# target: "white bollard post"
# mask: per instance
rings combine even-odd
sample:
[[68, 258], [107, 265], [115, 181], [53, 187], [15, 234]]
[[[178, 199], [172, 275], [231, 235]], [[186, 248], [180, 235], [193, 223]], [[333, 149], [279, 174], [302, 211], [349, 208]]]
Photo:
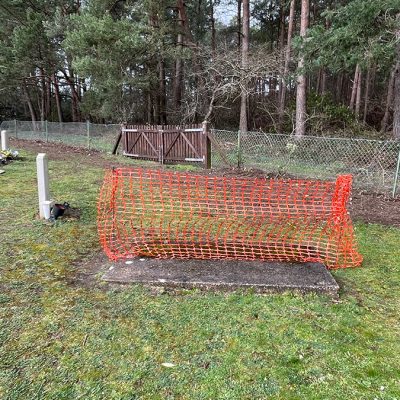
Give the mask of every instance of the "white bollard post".
[[46, 153], [39, 153], [36, 159], [37, 167], [38, 192], [39, 198], [39, 214], [41, 219], [48, 219], [50, 216], [47, 209], [50, 200], [49, 189], [48, 163], [48, 159]]
[[8, 132], [6, 130], [2, 130], [1, 133], [1, 150], [5, 150], [9, 149], [8, 138]]

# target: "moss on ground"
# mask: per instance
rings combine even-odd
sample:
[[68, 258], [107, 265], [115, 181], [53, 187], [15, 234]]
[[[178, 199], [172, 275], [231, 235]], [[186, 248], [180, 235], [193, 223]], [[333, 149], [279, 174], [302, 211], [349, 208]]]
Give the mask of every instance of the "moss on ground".
[[[6, 173], [0, 177], [0, 258], [0, 399], [260, 399], [400, 399], [400, 331], [399, 320], [400, 298], [400, 256], [399, 251], [400, 229], [357, 223], [356, 232], [365, 261], [362, 268], [334, 271], [342, 289], [340, 300], [333, 302], [326, 297], [313, 295], [301, 296], [292, 294], [260, 296], [247, 292], [224, 294], [199, 292], [194, 290], [155, 294], [140, 286], [112, 289], [99, 285], [85, 286], [71, 283], [78, 272], [78, 262], [92, 257], [100, 251], [96, 230], [96, 199], [104, 171], [97, 167], [80, 166], [78, 160], [50, 162], [53, 197], [82, 209], [81, 219], [47, 224], [35, 219], [37, 200], [34, 155], [23, 153], [24, 159], [6, 166]], [[172, 367], [162, 366], [164, 362], [173, 363]]]

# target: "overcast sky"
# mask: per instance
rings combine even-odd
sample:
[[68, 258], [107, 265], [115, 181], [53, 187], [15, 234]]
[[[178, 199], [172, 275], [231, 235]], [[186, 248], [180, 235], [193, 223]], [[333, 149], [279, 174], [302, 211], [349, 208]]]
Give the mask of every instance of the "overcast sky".
[[[220, 21], [226, 25], [228, 25], [232, 18], [236, 18], [237, 14], [237, 2], [236, 2], [229, 0], [222, 0], [220, 5], [215, 7], [215, 15], [216, 19]], [[250, 11], [251, 11], [253, 7], [253, 3], [251, 0], [250, 2]], [[250, 24], [252, 25], [252, 23], [250, 20]]]
[[237, 5], [235, 4], [225, 4], [229, 2], [225, 1], [222, 1], [220, 5], [216, 7], [215, 13], [216, 19], [217, 19], [225, 24], [227, 24], [230, 22], [232, 18], [236, 16], [237, 12]]

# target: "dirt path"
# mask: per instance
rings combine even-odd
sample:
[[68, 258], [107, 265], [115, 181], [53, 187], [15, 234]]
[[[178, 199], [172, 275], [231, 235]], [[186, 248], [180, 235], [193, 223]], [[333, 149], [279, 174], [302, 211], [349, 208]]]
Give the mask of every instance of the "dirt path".
[[[369, 223], [376, 223], [393, 226], [400, 227], [400, 195], [394, 199], [390, 196], [385, 194], [369, 192], [364, 190], [354, 190], [350, 207], [350, 211], [353, 221], [361, 221]], [[18, 149], [23, 149], [34, 153], [43, 152], [47, 153], [51, 160], [70, 161], [72, 156], [81, 165], [89, 165], [104, 168], [108, 168], [127, 165], [115, 160], [103, 153], [95, 150], [90, 150], [68, 146], [61, 144], [12, 139], [11, 143], [12, 147]], [[261, 176], [263, 172], [257, 171], [252, 172], [247, 171], [244, 176]], [[229, 171], [219, 171], [224, 175], [237, 175], [237, 172]], [[157, 164], [151, 163], [147, 166], [157, 166]]]

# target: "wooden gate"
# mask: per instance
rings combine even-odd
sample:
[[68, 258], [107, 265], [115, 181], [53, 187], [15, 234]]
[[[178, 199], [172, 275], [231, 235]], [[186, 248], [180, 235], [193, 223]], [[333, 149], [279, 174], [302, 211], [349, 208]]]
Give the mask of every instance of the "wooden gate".
[[167, 163], [200, 163], [206, 168], [211, 168], [211, 146], [208, 131], [207, 123], [200, 125], [187, 125], [183, 126], [169, 125], [122, 125], [123, 155], [140, 159], [157, 161], [162, 164]]

